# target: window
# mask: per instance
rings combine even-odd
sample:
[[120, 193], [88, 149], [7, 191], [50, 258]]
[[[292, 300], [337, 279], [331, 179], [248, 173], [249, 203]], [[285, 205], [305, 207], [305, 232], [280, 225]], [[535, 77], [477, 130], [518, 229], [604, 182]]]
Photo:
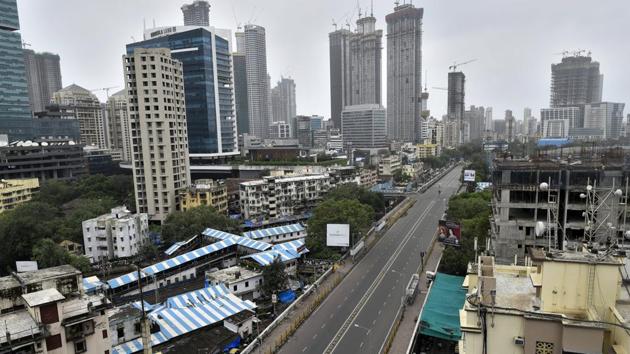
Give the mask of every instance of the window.
[[535, 354], [553, 354], [554, 352], [554, 347], [553, 343], [548, 342], [536, 341], [535, 350]]
[[51, 351], [55, 349], [61, 348], [62, 345], [61, 340], [61, 336], [62, 335], [58, 334], [56, 335], [47, 337], [46, 340], [46, 347], [47, 351]]
[[117, 328], [117, 336], [119, 341], [124, 338], [124, 327], [121, 327]]
[[44, 305], [40, 307], [41, 320], [43, 324], [50, 324], [58, 322], [59, 320], [57, 305], [56, 303], [51, 303], [53, 304]]
[[246, 280], [245, 285], [246, 288], [249, 287], [249, 282], [247, 281]]
[[237, 291], [237, 285], [234, 285], [233, 288], [234, 291]]
[[102, 334], [103, 338], [108, 338], [108, 333], [106, 329], [104, 330], [102, 330]]
[[82, 353], [87, 351], [86, 343], [85, 340], [83, 340], [75, 342], [75, 353]]

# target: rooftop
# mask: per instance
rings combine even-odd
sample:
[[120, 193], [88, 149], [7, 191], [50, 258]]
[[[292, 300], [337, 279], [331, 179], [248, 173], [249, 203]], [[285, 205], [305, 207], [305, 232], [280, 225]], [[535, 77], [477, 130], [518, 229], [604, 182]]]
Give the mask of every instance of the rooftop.
[[9, 334], [12, 341], [22, 338], [43, 333], [38, 325], [27, 310], [21, 310], [1, 315], [0, 316], [0, 344], [6, 343], [7, 339], [6, 334]]
[[26, 285], [36, 283], [55, 278], [75, 276], [80, 276], [81, 272], [75, 268], [69, 265], [62, 265], [60, 266], [40, 269], [38, 270], [18, 273], [14, 273], [14, 275], [22, 285]]
[[35, 292], [21, 295], [26, 303], [29, 307], [35, 307], [46, 304], [66, 299], [57, 289], [53, 288], [49, 288]]
[[532, 311], [537, 304], [536, 291], [529, 277], [523, 276], [516, 274], [503, 273], [499, 272], [496, 276], [496, 305], [500, 307], [511, 308], [515, 308], [521, 310]]
[[207, 279], [223, 283], [229, 284], [237, 280], [243, 280], [252, 278], [261, 275], [262, 273], [254, 271], [238, 266], [233, 266], [228, 268], [222, 269], [214, 272], [210, 272], [206, 273]]

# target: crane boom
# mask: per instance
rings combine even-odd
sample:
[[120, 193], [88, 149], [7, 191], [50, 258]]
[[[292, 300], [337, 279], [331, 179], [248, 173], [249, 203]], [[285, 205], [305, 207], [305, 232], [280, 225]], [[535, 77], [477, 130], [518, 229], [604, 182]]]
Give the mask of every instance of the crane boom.
[[454, 63], [453, 65], [449, 66], [449, 69], [456, 71], [458, 66], [460, 66], [471, 63], [477, 61], [477, 59], [472, 59], [467, 61], [459, 63], [455, 62]]

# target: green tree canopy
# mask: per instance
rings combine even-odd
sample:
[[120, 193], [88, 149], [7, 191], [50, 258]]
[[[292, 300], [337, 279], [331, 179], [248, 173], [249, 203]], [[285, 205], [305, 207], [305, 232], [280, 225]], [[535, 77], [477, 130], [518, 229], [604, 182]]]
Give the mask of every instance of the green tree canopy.
[[178, 211], [170, 214], [166, 219], [162, 227], [162, 233], [161, 235], [162, 241], [168, 244], [187, 239], [195, 235], [200, 233], [207, 228], [212, 228], [236, 234], [240, 233], [239, 223], [230, 219], [225, 215], [219, 213], [213, 208], [209, 206], [200, 206], [184, 211]]
[[346, 183], [329, 190], [325, 197], [326, 200], [348, 200], [353, 199], [358, 201], [363, 204], [369, 205], [373, 210], [375, 212], [379, 214], [384, 212], [386, 207], [385, 199], [382, 194], [370, 191], [369, 190], [354, 183]]
[[33, 246], [32, 252], [34, 260], [38, 262], [38, 268], [45, 268], [69, 264], [83, 272], [89, 271], [90, 267], [89, 260], [85, 257], [71, 254], [62, 247], [49, 238], [41, 239]]
[[271, 264], [263, 268], [262, 277], [263, 275], [263, 283], [261, 289], [264, 294], [269, 295], [285, 290], [287, 286], [288, 281], [287, 275], [285, 271], [285, 265], [277, 257]]
[[315, 208], [313, 215], [309, 220], [308, 225], [308, 229], [309, 237], [305, 240], [313, 258], [330, 258], [335, 252], [326, 246], [326, 232], [327, 224], [349, 224], [351, 237], [353, 243], [359, 239], [362, 235], [365, 235], [371, 226], [374, 215], [374, 210], [370, 206], [353, 199], [348, 199], [334, 200], [328, 199]]

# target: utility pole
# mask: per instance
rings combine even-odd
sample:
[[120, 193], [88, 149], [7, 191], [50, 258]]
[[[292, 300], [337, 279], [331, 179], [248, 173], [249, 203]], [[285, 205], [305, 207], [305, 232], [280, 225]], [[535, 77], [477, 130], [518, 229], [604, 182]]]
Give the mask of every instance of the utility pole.
[[141, 312], [142, 310], [141, 327], [142, 334], [143, 354], [152, 354], [151, 342], [150, 337], [150, 328], [147, 316], [145, 310], [144, 305], [144, 301], [142, 285], [141, 280], [141, 272], [140, 267], [136, 265], [137, 274], [138, 280], [138, 285], [140, 294]]

